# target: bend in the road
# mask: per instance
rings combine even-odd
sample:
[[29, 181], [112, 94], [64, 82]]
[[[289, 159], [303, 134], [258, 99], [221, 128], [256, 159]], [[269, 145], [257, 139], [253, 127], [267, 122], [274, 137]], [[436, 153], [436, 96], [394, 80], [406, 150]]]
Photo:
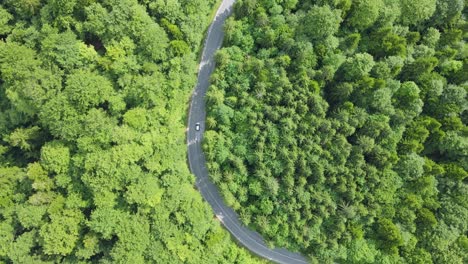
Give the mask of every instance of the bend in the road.
[[[278, 248], [272, 249], [267, 246], [259, 234], [249, 229], [242, 225], [237, 214], [229, 207], [225, 203], [218, 191], [217, 187], [210, 181], [206, 167], [206, 161], [201, 147], [201, 143], [205, 126], [204, 122], [206, 115], [204, 98], [209, 85], [209, 78], [214, 69], [214, 53], [221, 47], [223, 39], [223, 26], [224, 22], [231, 13], [235, 0], [223, 0], [207, 33], [200, 64], [197, 83], [191, 99], [188, 121], [187, 143], [188, 149], [188, 159], [191, 172], [195, 174], [196, 178], [196, 186], [204, 198], [211, 206], [215, 214], [220, 220], [224, 226], [239, 243], [255, 254], [259, 256], [277, 263], [286, 264], [308, 264], [307, 259], [302, 255]], [[195, 123], [200, 123], [200, 130], [196, 132], [195, 127]]]

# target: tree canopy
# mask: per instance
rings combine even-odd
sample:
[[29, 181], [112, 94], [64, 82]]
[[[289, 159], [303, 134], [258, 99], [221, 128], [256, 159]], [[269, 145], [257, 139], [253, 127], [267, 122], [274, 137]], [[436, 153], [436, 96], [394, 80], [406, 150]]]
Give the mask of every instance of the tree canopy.
[[195, 84], [198, 55], [203, 36], [217, 2], [213, 0], [103, 0], [99, 1], [77, 0], [8, 0], [0, 2], [0, 263], [262, 263], [236, 245], [214, 217], [212, 211], [194, 187], [194, 178], [186, 166], [185, 114], [191, 92]]
[[280, 0], [238, 0], [232, 19], [227, 22], [224, 46], [218, 53], [216, 70], [207, 97], [207, 130], [204, 142], [210, 176], [220, 187], [227, 203], [239, 213], [243, 222], [258, 231], [274, 245], [301, 251], [317, 263], [466, 263], [468, 259], [466, 247], [468, 215], [467, 193], [468, 147], [467, 54], [466, 49], [466, 1], [452, 0], [351, 1], [347, 0], [284, 1]]

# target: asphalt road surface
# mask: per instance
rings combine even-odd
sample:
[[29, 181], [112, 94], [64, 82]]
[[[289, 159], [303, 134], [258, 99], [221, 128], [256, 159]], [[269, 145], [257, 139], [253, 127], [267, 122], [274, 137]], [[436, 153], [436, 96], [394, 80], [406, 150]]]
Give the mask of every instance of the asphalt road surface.
[[[227, 17], [231, 14], [233, 5], [236, 0], [223, 0], [208, 31], [200, 64], [197, 84], [192, 96], [190, 107], [188, 122], [187, 142], [188, 148], [188, 158], [191, 171], [196, 177], [196, 186], [204, 198], [211, 206], [215, 214], [224, 226], [239, 243], [255, 254], [259, 256], [274, 262], [284, 264], [307, 264], [308, 262], [306, 258], [299, 254], [288, 251], [284, 249], [272, 249], [267, 246], [261, 236], [257, 233], [246, 228], [240, 221], [237, 214], [229, 207], [225, 204], [223, 199], [220, 195], [216, 186], [210, 181], [207, 170], [205, 157], [202, 151], [201, 143], [205, 126], [205, 119], [206, 115], [204, 98], [209, 84], [209, 79], [211, 74], [214, 69], [214, 53], [221, 47], [223, 39], [223, 24]], [[196, 131], [195, 127], [196, 123], [200, 123], [200, 130]]]

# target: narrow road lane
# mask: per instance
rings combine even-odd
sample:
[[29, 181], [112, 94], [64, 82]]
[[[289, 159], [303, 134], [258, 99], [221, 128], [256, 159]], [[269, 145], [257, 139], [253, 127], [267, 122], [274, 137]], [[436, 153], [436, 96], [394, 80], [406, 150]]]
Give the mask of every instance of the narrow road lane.
[[[197, 187], [206, 201], [210, 204], [215, 214], [225, 227], [242, 245], [255, 254], [259, 256], [277, 263], [286, 264], [307, 264], [308, 262], [306, 258], [299, 254], [288, 251], [284, 249], [272, 249], [268, 248], [259, 234], [250, 230], [241, 224], [237, 214], [229, 207], [225, 203], [220, 195], [216, 186], [210, 181], [206, 167], [206, 161], [201, 147], [201, 143], [205, 126], [205, 119], [206, 115], [204, 98], [209, 85], [209, 78], [214, 69], [214, 53], [221, 47], [223, 39], [223, 24], [227, 17], [231, 14], [233, 5], [236, 0], [224, 0], [220, 6], [212, 23], [207, 33], [198, 75], [198, 81], [191, 100], [188, 122], [187, 142], [188, 148], [188, 157], [191, 172], [196, 175], [196, 183]], [[195, 123], [200, 123], [200, 130], [196, 132], [195, 127]]]

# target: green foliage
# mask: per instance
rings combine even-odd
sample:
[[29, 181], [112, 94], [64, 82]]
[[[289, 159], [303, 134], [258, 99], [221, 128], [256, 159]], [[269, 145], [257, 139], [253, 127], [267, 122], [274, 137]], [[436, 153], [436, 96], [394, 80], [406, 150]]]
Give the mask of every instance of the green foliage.
[[401, 12], [401, 21], [403, 25], [417, 25], [422, 22], [428, 19], [433, 15], [436, 10], [436, 0], [400, 0]]
[[376, 250], [374, 245], [369, 245], [365, 240], [361, 239], [355, 239], [357, 240], [353, 240], [352, 244], [349, 249], [348, 258], [350, 259], [346, 260], [350, 263], [374, 263], [375, 261], [375, 256], [376, 256], [378, 252]]
[[407, 40], [403, 37], [391, 31], [394, 30], [390, 27], [386, 27], [384, 28], [379, 28], [378, 30], [374, 31], [368, 36], [369, 40], [368, 48], [371, 54], [380, 58], [388, 56], [395, 56], [406, 57]]
[[0, 6], [0, 35], [2, 35], [10, 32], [11, 28], [11, 26], [9, 25], [9, 21], [14, 17], [6, 10]]
[[49, 214], [51, 221], [41, 226], [39, 234], [43, 241], [43, 249], [45, 254], [50, 255], [60, 255], [65, 256], [70, 254], [73, 250], [79, 237], [80, 229], [82, 218], [81, 212], [74, 210], [68, 210], [66, 209], [61, 212], [56, 212]]
[[39, 0], [18, 0], [20, 1], [12, 0], [7, 0], [5, 4], [6, 4], [7, 7], [11, 8], [14, 13], [15, 14], [16, 14], [21, 18], [26, 18], [30, 19], [39, 12], [41, 3], [43, 1]]
[[66, 81], [66, 85], [63, 92], [68, 99], [70, 103], [74, 106], [80, 111], [85, 111], [92, 107], [95, 107], [109, 100], [110, 96], [114, 91], [111, 82], [106, 79], [106, 78], [94, 73], [82, 71], [79, 71], [69, 75]]
[[466, 8], [466, 3], [462, 0], [440, 0], [436, 2], [436, 10], [432, 18], [434, 22], [433, 23], [437, 25], [444, 26], [449, 25], [456, 22], [459, 18], [462, 13], [463, 9]]
[[58, 174], [67, 173], [70, 160], [70, 153], [69, 148], [57, 142], [50, 142], [43, 146], [41, 150], [41, 164], [47, 171]]
[[143, 131], [147, 129], [148, 125], [147, 116], [147, 110], [143, 108], [135, 108], [126, 112], [123, 117], [124, 124], [126, 124], [135, 129]]
[[313, 41], [321, 40], [334, 35], [337, 32], [341, 22], [342, 22], [339, 11], [331, 9], [327, 4], [323, 6], [313, 6], [305, 15], [302, 22], [305, 26], [301, 28], [306, 37]]
[[358, 30], [363, 30], [372, 25], [377, 19], [379, 15], [379, 12], [382, 7], [383, 3], [381, 0], [360, 0], [356, 1], [353, 1], [352, 7], [350, 13], [347, 18], [347, 23], [349, 23], [350, 27], [354, 28]]
[[378, 220], [376, 227], [376, 234], [381, 246], [385, 249], [390, 251], [392, 253], [397, 253], [397, 247], [403, 244], [403, 240], [401, 232], [397, 226], [389, 219], [382, 218]]
[[214, 218], [211, 210], [194, 188], [194, 178], [187, 169], [184, 135], [186, 107], [196, 79], [197, 55], [216, 0], [177, 1], [138, 0], [50, 0], [6, 0], [0, 6], [0, 263], [257, 263], [261, 262], [235, 244]]
[[207, 94], [207, 129], [203, 148], [208, 161], [207, 167], [214, 182], [218, 184], [226, 200], [239, 214], [243, 222], [260, 232], [270, 244], [300, 251], [309, 256], [317, 263], [464, 263], [466, 256], [460, 243], [467, 231], [468, 208], [466, 201], [467, 156], [466, 99], [466, 47], [463, 33], [466, 28], [466, 18], [460, 14], [466, 8], [460, 0], [376, 1], [319, 0], [315, 1], [298, 1], [291, 10], [284, 1], [241, 1], [237, 4], [234, 17], [227, 25], [227, 37], [217, 57], [217, 67]]
[[359, 53], [348, 59], [342, 64], [342, 75], [346, 81], [352, 81], [357, 79], [361, 79], [367, 75], [371, 70], [375, 64], [373, 58], [370, 54], [364, 53]]

